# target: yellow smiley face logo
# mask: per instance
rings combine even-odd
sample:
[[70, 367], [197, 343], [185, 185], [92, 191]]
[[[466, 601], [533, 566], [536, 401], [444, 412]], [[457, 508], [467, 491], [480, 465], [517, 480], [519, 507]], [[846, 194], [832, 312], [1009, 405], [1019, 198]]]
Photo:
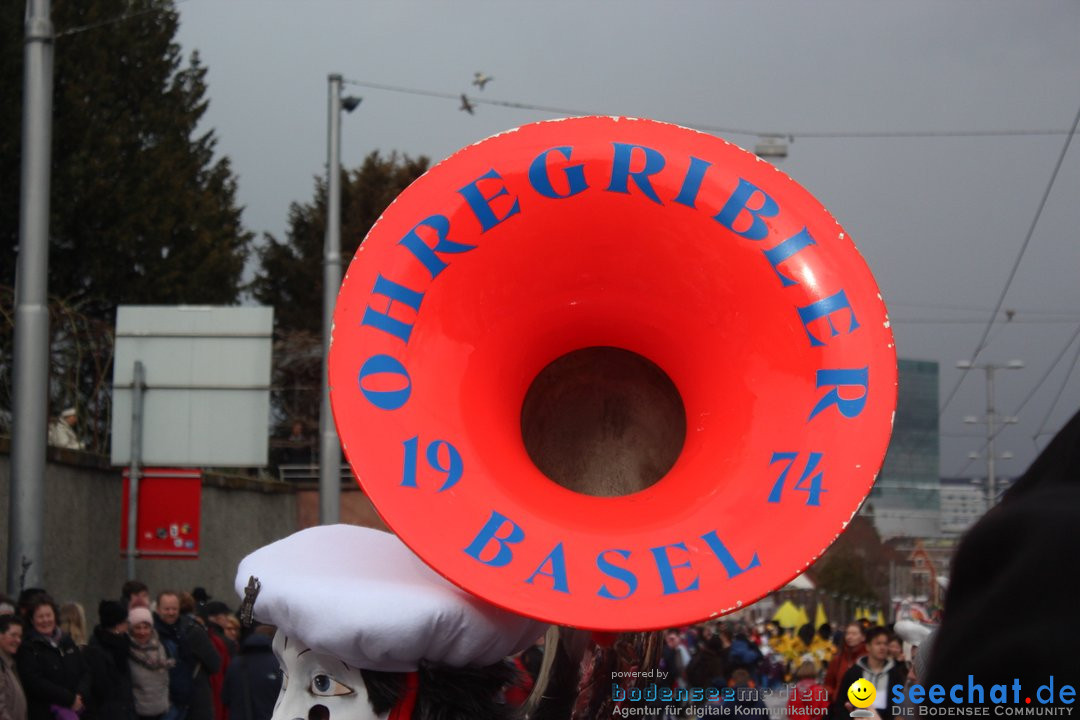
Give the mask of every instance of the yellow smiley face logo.
[[876, 695], [876, 690], [875, 686], [864, 678], [860, 678], [855, 682], [850, 685], [847, 694], [848, 698], [852, 705], [858, 708], [867, 708], [874, 702]]

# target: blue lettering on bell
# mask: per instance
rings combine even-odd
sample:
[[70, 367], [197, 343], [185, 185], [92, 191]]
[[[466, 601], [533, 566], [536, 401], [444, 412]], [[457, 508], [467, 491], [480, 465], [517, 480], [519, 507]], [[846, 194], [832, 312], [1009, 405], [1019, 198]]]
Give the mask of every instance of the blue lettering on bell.
[[687, 553], [689, 552], [685, 544], [681, 542], [657, 547], [651, 549], [663, 587], [665, 595], [680, 593], [699, 589], [699, 579], [695, 576], [692, 582], [687, 586], [680, 588], [676, 580], [674, 570], [681, 568], [690, 568], [691, 564], [689, 560], [674, 566], [667, 553], [669, 548], [675, 548]]
[[[621, 143], [612, 143], [615, 149], [610, 183], [607, 189], [612, 192], [629, 193], [628, 183], [631, 178], [637, 187], [644, 195], [657, 204], [663, 204], [650, 182], [649, 177], [661, 171], [666, 163], [664, 156], [657, 150], [643, 146]], [[642, 170], [631, 172], [633, 153], [635, 149], [643, 151], [645, 158], [645, 164]]]
[[405, 487], [417, 488], [417, 451], [419, 440], [418, 435], [407, 440], [403, 441], [404, 448], [403, 465], [403, 474], [400, 486]]
[[[422, 220], [400, 240], [398, 244], [403, 246], [411, 252], [431, 274], [433, 280], [449, 265], [435, 253], [460, 254], [473, 249], [477, 246], [454, 242], [448, 238], [450, 227], [450, 220], [442, 215], [436, 214]], [[433, 246], [429, 246], [421, 237], [419, 231], [422, 227], [434, 231], [438, 242]]]
[[[436, 440], [429, 445], [426, 454], [426, 459], [431, 468], [446, 475], [446, 480], [437, 492], [442, 492], [451, 488], [462, 478], [464, 470], [464, 462], [460, 453], [454, 445], [444, 440]], [[447, 464], [441, 463], [440, 449], [446, 449]]]
[[[715, 220], [736, 234], [751, 240], [762, 240], [768, 235], [768, 226], [762, 218], [775, 216], [779, 214], [780, 210], [778, 203], [762, 190], [744, 179], [740, 178], [738, 186], [719, 213], [714, 216]], [[743, 211], [749, 214], [751, 221], [749, 226], [744, 230], [736, 230], [735, 225]], [[759, 207], [750, 207], [751, 198], [758, 194], [761, 198], [761, 203]]]
[[500, 183], [499, 190], [492, 195], [487, 196], [477, 187], [482, 180], [503, 180], [493, 168], [458, 191], [463, 196], [481, 224], [482, 232], [486, 232], [510, 217], [520, 212], [520, 202], [515, 196], [509, 210], [501, 217], [497, 216], [490, 203], [497, 198], [510, 195], [505, 186]]
[[784, 287], [798, 284], [797, 282], [781, 272], [778, 268], [779, 264], [790, 258], [805, 248], [817, 244], [805, 226], [799, 233], [783, 241], [774, 247], [763, 252]]
[[568, 191], [562, 195], [554, 189], [547, 165], [547, 156], [553, 152], [558, 152], [567, 160], [571, 158], [572, 147], [568, 146], [549, 148], [544, 151], [534, 159], [530, 165], [528, 175], [531, 186], [542, 196], [553, 199], [562, 199], [570, 197], [584, 191], [588, 187], [584, 172], [584, 165], [580, 164], [568, 166], [562, 169], [568, 184]]
[[[832, 390], [824, 395], [815, 406], [810, 415], [808, 421], [830, 406], [835, 405], [840, 413], [847, 418], [853, 418], [859, 415], [865, 406], [868, 393], [869, 378], [868, 367], [853, 369], [823, 369], [817, 371], [817, 388], [832, 387]], [[840, 396], [840, 387], [862, 387], [862, 392], [858, 398], [845, 399]]]
[[[396, 410], [403, 406], [409, 399], [411, 392], [411, 379], [406, 368], [400, 361], [390, 355], [380, 354], [369, 357], [361, 367], [358, 376], [358, 383], [361, 391], [365, 398], [376, 407], [383, 410]], [[404, 379], [405, 385], [401, 388], [393, 390], [375, 390], [365, 387], [365, 380], [371, 376], [383, 374], [396, 375]]]
[[821, 318], [826, 318], [828, 324], [831, 331], [831, 337], [835, 337], [839, 332], [832, 321], [831, 314], [845, 309], [850, 312], [850, 323], [847, 332], [849, 334], [858, 328], [859, 324], [844, 291], [842, 290], [835, 294], [804, 307], [797, 308], [798, 312], [810, 341], [811, 346], [822, 346], [826, 344], [810, 331], [810, 323]]
[[755, 552], [745, 567], [740, 567], [736, 560], [718, 536], [715, 530], [702, 536], [703, 539], [723, 566], [728, 575], [729, 579], [737, 576], [750, 569], [761, 566], [760, 560]]
[[[553, 588], [557, 592], [569, 593], [565, 556], [563, 546], [560, 541], [530, 576], [525, 581], [531, 585], [538, 575], [552, 578]], [[550, 564], [550, 572], [543, 571]]]
[[[519, 543], [524, 540], [525, 534], [521, 527], [498, 512], [492, 511], [491, 516], [473, 540], [464, 550], [466, 554], [483, 564], [493, 567], [503, 567], [511, 562], [513, 555], [510, 545]], [[494, 541], [497, 545], [497, 551], [487, 559], [482, 558], [484, 551]], [[498, 534], [504, 527], [509, 531], [503, 537]]]
[[691, 162], [678, 195], [674, 198], [674, 202], [680, 203], [694, 209], [696, 200], [706, 171], [713, 163], [691, 156]]
[[606, 557], [610, 552], [619, 555], [625, 559], [629, 559], [631, 552], [623, 549], [608, 549], [598, 554], [596, 562], [597, 568], [603, 573], [613, 579], [624, 583], [627, 587], [626, 591], [620, 595], [613, 594], [606, 584], [602, 585], [597, 594], [605, 599], [618, 600], [625, 600], [635, 593], [638, 585], [637, 577], [628, 569], [619, 566], [612, 563]]
[[[464, 472], [464, 462], [460, 453], [454, 445], [444, 440], [436, 440], [428, 445], [426, 455], [427, 464], [434, 470], [447, 476], [444, 483], [437, 491], [441, 493], [451, 488], [459, 482]], [[415, 436], [403, 442], [404, 450], [403, 470], [401, 487], [417, 488], [419, 436]], [[443, 448], [446, 452], [447, 462], [443, 464], [440, 452]]]
[[361, 324], [373, 327], [400, 339], [407, 344], [409, 340], [413, 325], [393, 317], [389, 314], [395, 302], [400, 302], [415, 311], [419, 311], [424, 295], [400, 284], [387, 279], [379, 273], [371, 294], [384, 296], [389, 300], [386, 311], [382, 312], [373, 309], [370, 305], [366, 308]]

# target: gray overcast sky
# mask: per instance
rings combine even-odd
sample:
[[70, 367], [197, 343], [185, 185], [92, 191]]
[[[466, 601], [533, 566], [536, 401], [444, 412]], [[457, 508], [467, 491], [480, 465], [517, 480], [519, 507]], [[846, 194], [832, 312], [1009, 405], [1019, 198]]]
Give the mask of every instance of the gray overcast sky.
[[[814, 133], [1037, 130], [1067, 130], [1080, 108], [1080, 2], [1057, 2], [710, 2], [410, 2], [187, 0], [179, 3], [183, 51], [198, 50], [209, 69], [209, 108], [204, 123], [217, 131], [220, 152], [233, 159], [248, 228], [283, 237], [289, 202], [312, 200], [314, 176], [325, 172], [327, 75], [336, 72], [351, 80], [595, 113], [640, 116], [688, 125], [793, 134], [790, 155], [779, 165], [823, 202], [851, 234], [875, 274], [892, 316], [900, 356], [940, 362], [942, 401], [961, 378], [954, 362], [971, 356], [1017, 258], [1066, 139], [1066, 134], [992, 137], [814, 137]], [[1080, 346], [1067, 344], [1080, 325], [1080, 139], [1067, 154], [1003, 306], [1016, 311], [1011, 322], [995, 325], [979, 362], [1026, 361], [1026, 368], [998, 373], [998, 412], [1019, 415], [1022, 422], [1001, 433], [997, 448], [1017, 455], [999, 464], [1001, 474], [1019, 474], [1036, 455], [1035, 434], [1055, 432], [1080, 406], [1080, 370], [1071, 374]], [[458, 101], [348, 86], [345, 92], [365, 98], [359, 109], [343, 121], [343, 164], [354, 168], [370, 150], [395, 150], [440, 160], [459, 148], [503, 130], [556, 114], [483, 105], [472, 116], [458, 110]], [[985, 414], [985, 376], [972, 371], [942, 415], [942, 474], [983, 474], [984, 460], [968, 461], [968, 452], [982, 449], [981, 426], [963, 424], [962, 416]], [[469, 84], [478, 69], [495, 77], [482, 94]], [[755, 134], [717, 132], [738, 145], [753, 147]]]

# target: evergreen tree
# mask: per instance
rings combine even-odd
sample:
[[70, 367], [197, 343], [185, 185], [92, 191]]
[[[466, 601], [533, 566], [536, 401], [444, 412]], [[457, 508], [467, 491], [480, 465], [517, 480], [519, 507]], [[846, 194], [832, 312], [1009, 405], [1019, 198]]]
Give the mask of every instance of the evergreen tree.
[[[264, 244], [256, 250], [261, 265], [251, 286], [253, 296], [260, 302], [275, 307], [276, 337], [274, 351], [273, 383], [277, 390], [271, 399], [275, 422], [283, 433], [294, 422], [302, 422], [309, 431], [318, 427], [321, 392], [322, 350], [323, 262], [326, 221], [326, 182], [316, 178], [314, 200], [308, 204], [293, 203], [290, 207], [288, 232], [283, 241], [267, 233]], [[347, 266], [372, 225], [400, 192], [426, 171], [429, 163], [426, 157], [413, 158], [392, 153], [385, 158], [377, 150], [368, 155], [360, 167], [341, 174], [341, 251], [343, 267]]]
[[[238, 300], [251, 235], [241, 227], [241, 211], [235, 200], [236, 183], [227, 158], [214, 159], [214, 131], [199, 131], [198, 124], [207, 107], [205, 73], [196, 52], [183, 67], [180, 48], [174, 41], [179, 21], [172, 0], [148, 0], [134, 5], [125, 0], [57, 0], [51, 13], [57, 36], [55, 40], [49, 292], [92, 317], [111, 321], [117, 304], [233, 303]], [[6, 3], [0, 21], [0, 93], [9, 100], [0, 113], [0, 228], [4, 250], [0, 284], [13, 285], [18, 230], [21, 121], [23, 4]]]
[[[253, 296], [260, 302], [275, 307], [275, 321], [280, 331], [302, 331], [321, 335], [323, 295], [323, 259], [326, 223], [326, 182], [319, 177], [316, 181], [314, 200], [308, 204], [293, 203], [290, 207], [288, 235], [282, 241], [266, 233], [263, 246], [256, 250], [261, 266], [252, 285]], [[427, 170], [429, 162], [426, 157], [410, 158], [393, 152], [385, 158], [376, 150], [367, 156], [360, 167], [341, 174], [341, 255], [344, 269], [351, 260], [364, 237], [381, 214], [404, 189]]]
[[[112, 345], [111, 329], [118, 304], [230, 304], [239, 299], [243, 271], [252, 236], [242, 228], [234, 178], [228, 159], [215, 159], [215, 134], [197, 127], [206, 107], [206, 71], [195, 53], [185, 65], [175, 38], [179, 20], [172, 0], [55, 0], [51, 11], [55, 32], [49, 277], [51, 328], [50, 411], [76, 405], [90, 449], [108, 450]], [[0, 3], [0, 155], [0, 384], [0, 433], [9, 422], [15, 269], [18, 244], [23, 85], [24, 3]]]

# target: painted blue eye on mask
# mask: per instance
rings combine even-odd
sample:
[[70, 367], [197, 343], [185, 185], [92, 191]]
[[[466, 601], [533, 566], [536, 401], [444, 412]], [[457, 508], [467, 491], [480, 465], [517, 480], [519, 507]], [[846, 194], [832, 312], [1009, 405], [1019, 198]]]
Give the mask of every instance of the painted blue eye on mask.
[[309, 692], [314, 695], [323, 697], [348, 695], [354, 693], [351, 688], [339, 682], [329, 675], [324, 673], [319, 673], [313, 677], [309, 688]]

